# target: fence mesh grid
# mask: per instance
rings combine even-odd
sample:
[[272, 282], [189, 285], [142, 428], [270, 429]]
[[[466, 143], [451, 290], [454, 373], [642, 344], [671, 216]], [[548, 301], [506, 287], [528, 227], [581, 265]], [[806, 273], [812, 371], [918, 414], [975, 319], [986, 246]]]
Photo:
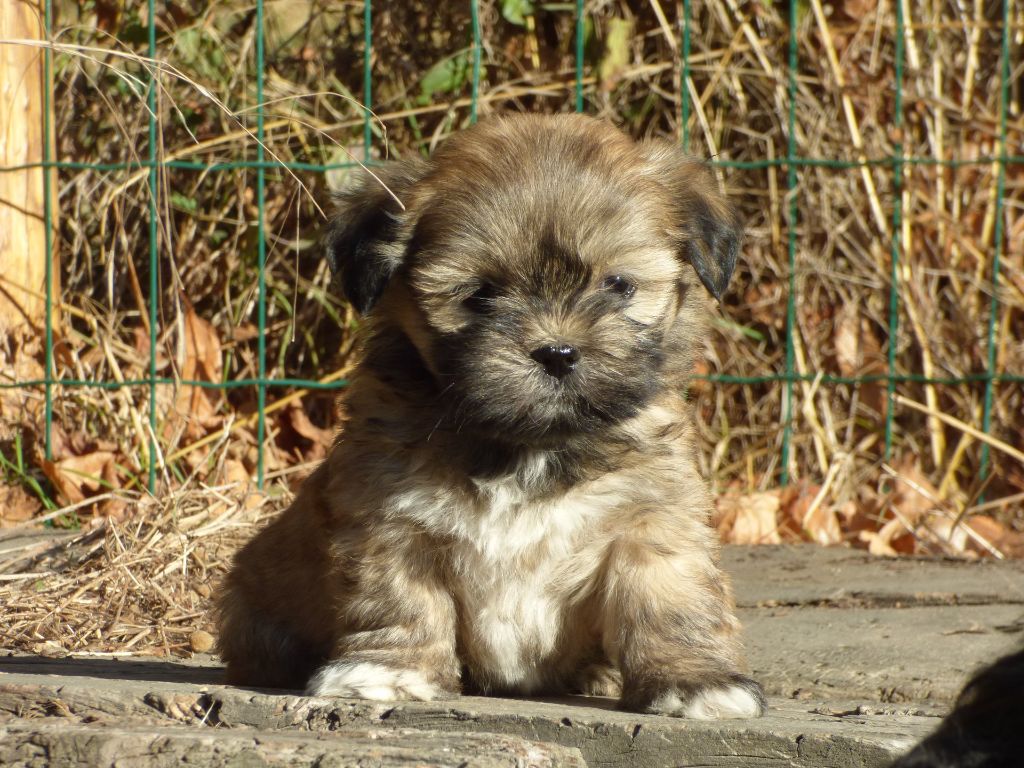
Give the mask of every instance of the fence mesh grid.
[[[946, 158], [905, 155], [901, 135], [904, 120], [905, 2], [895, 2], [895, 87], [891, 95], [895, 141], [893, 154], [884, 158], [861, 155], [851, 160], [810, 157], [801, 153], [797, 137], [797, 109], [800, 50], [798, 35], [802, 3], [790, 2], [786, 89], [788, 105], [786, 156], [755, 161], [712, 160], [723, 168], [762, 169], [774, 166], [785, 171], [786, 201], [785, 227], [788, 262], [784, 367], [754, 377], [710, 373], [703, 377], [709, 381], [742, 384], [771, 383], [783, 387], [779, 472], [782, 483], [787, 483], [794, 435], [794, 387], [801, 382], [830, 385], [884, 382], [888, 404], [884, 416], [885, 457], [892, 451], [896, 388], [901, 381], [953, 387], [980, 383], [985, 389], [979, 429], [986, 433], [992, 430], [993, 400], [997, 384], [1024, 382], [1024, 375], [998, 370], [1000, 268], [1007, 235], [1004, 225], [1007, 168], [1024, 162], [1019, 147], [1009, 148], [1007, 127], [1011, 77], [1011, 0], [1001, 0], [998, 134], [993, 155], [973, 158]], [[877, 166], [892, 169], [892, 200], [890, 222], [888, 307], [890, 340], [897, 338], [901, 297], [899, 273], [902, 244], [902, 191], [904, 168], [915, 166], [991, 166], [997, 175], [989, 308], [984, 371], [955, 377], [898, 372], [895, 343], [888, 344], [886, 372], [860, 376], [802, 373], [797, 368], [793, 336], [800, 295], [796, 277], [799, 265], [798, 231], [801, 219], [800, 170], [817, 167], [866, 173]], [[43, 169], [61, 172], [88, 169], [96, 171], [146, 171], [149, 192], [148, 313], [149, 359], [148, 377], [117, 381], [57, 376], [52, 321], [55, 298], [52, 260], [47, 260], [46, 284], [45, 373], [43, 379], [0, 382], [3, 388], [42, 388], [45, 393], [46, 455], [50, 458], [55, 400], [72, 387], [108, 388], [143, 387], [148, 390], [148, 454], [144, 459], [150, 490], [156, 488], [159, 457], [157, 392], [162, 385], [226, 389], [252, 386], [257, 392], [258, 479], [261, 487], [265, 479], [264, 452], [268, 388], [290, 387], [316, 389], [344, 387], [344, 380], [322, 381], [267, 376], [267, 237], [265, 216], [266, 172], [283, 166], [296, 171], [321, 173], [355, 164], [282, 163], [266, 156], [265, 93], [264, 0], [255, 1], [256, 27], [254, 51], [256, 160], [242, 158], [231, 162], [206, 162], [165, 158], [161, 152], [158, 101], [160, 70], [155, 0], [147, 0], [148, 79], [148, 150], [145, 160], [116, 163], [62, 162], [51, 157], [49, 142], [44, 142]], [[159, 286], [160, 260], [172, 257], [161, 252], [158, 226], [161, 213], [161, 172], [170, 168], [208, 173], [255, 172], [258, 243], [257, 330], [257, 377], [223, 381], [185, 380], [158, 375]], [[679, 101], [680, 141], [688, 147], [694, 115], [691, 89], [691, 1], [683, 0], [678, 28], [681, 68]], [[471, 122], [477, 117], [480, 94], [483, 46], [478, 1], [469, 2], [471, 38], [468, 49], [471, 64], [469, 109]], [[583, 0], [575, 0], [575, 110], [586, 111], [584, 36], [588, 8]], [[363, 7], [362, 101], [373, 105], [373, 4], [368, 0]], [[47, 249], [53, 251], [52, 173], [44, 172]], [[369, 110], [362, 117], [363, 163], [372, 164], [371, 146], [377, 137]], [[44, 136], [52, 136], [50, 94], [47, 90], [42, 129]], [[46, 36], [52, 40], [53, 10], [50, 0], [45, 5]], [[52, 82], [53, 49], [44, 50], [46, 82]], [[981, 446], [981, 473], [989, 472], [988, 443]]]

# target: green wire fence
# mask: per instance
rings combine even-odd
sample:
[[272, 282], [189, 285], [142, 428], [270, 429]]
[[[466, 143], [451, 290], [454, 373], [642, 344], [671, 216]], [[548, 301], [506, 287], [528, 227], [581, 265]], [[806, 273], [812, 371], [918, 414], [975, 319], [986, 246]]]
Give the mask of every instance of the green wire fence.
[[[805, 157], [799, 145], [797, 106], [801, 61], [798, 34], [806, 7], [794, 1], [788, 5], [789, 34], [785, 84], [787, 102], [785, 156], [751, 161], [712, 159], [720, 167], [741, 170], [784, 169], [786, 190], [784, 220], [787, 267], [785, 312], [785, 351], [782, 369], [751, 376], [708, 373], [704, 379], [725, 384], [776, 384], [782, 387], [779, 477], [783, 485], [790, 480], [794, 439], [794, 387], [803, 381], [834, 386], [884, 382], [888, 404], [884, 414], [884, 459], [893, 451], [896, 386], [901, 383], [947, 386], [980, 385], [984, 390], [981, 431], [992, 432], [995, 390], [999, 384], [1021, 385], [1024, 375], [998, 370], [1000, 270], [1007, 239], [1005, 200], [1008, 168], [1024, 164], [1024, 151], [1008, 143], [1008, 112], [1011, 101], [1011, 0], [1000, 0], [998, 26], [1000, 38], [998, 135], [994, 137], [993, 152], [970, 158], [946, 158], [906, 155], [903, 140], [906, 18], [902, 0], [894, 3], [894, 89], [891, 95], [893, 150], [890, 156], [849, 159]], [[256, 472], [261, 487], [265, 479], [264, 452], [268, 390], [286, 388], [331, 389], [345, 386], [344, 380], [329, 382], [267, 375], [267, 288], [266, 173], [280, 168], [317, 174], [350, 167], [354, 162], [310, 163], [268, 159], [266, 151], [264, 1], [255, 0], [256, 31], [253, 50], [255, 81], [255, 158], [220, 163], [161, 158], [157, 12], [155, 0], [147, 0], [148, 144], [145, 160], [88, 163], [55, 160], [46, 141], [41, 167], [57, 173], [84, 170], [99, 172], [145, 171], [148, 190], [148, 376], [116, 381], [61, 377], [56, 372], [51, 308], [56, 300], [51, 260], [47, 260], [46, 286], [45, 375], [41, 380], [0, 381], [2, 388], [42, 388], [45, 396], [46, 457], [51, 457], [55, 399], [71, 388], [121, 389], [145, 387], [148, 391], [148, 434], [140, 441], [148, 447], [144, 462], [150, 491], [158, 486], [158, 388], [185, 385], [226, 390], [251, 387], [256, 389], [258, 461]], [[794, 338], [799, 300], [799, 237], [802, 216], [800, 173], [807, 168], [843, 170], [879, 169], [891, 172], [891, 228], [887, 304], [889, 340], [895, 340], [899, 334], [904, 178], [905, 169], [919, 166], [951, 169], [992, 166], [998, 174], [990, 278], [992, 286], [986, 334], [985, 370], [961, 375], [930, 376], [899, 371], [896, 343], [888, 344], [885, 373], [856, 376], [799, 373]], [[224, 381], [181, 380], [158, 374], [160, 264], [171, 256], [160, 249], [159, 224], [164, 190], [160, 174], [169, 170], [193, 171], [208, 174], [254, 171], [257, 243], [256, 321], [257, 325], [257, 376]], [[679, 140], [690, 147], [694, 108], [690, 89], [693, 73], [691, 57], [694, 30], [692, 0], [682, 0], [676, 32], [680, 54]], [[564, 12], [574, 14], [573, 104], [578, 112], [589, 111], [585, 84], [588, 6], [583, 0], [565, 4]], [[469, 0], [469, 121], [477, 120], [484, 71], [485, 42], [482, 36], [479, 0]], [[373, 106], [373, 4], [367, 0], [363, 6], [362, 102]], [[376, 137], [371, 112], [364, 110], [362, 118], [362, 161], [373, 164], [371, 149]], [[51, 173], [44, 173], [47, 248], [52, 253]], [[52, 135], [50, 93], [46, 93], [42, 130], [45, 137]], [[989, 472], [991, 461], [988, 443], [981, 445], [980, 465], [982, 477]], [[45, 19], [46, 36], [52, 39], [54, 25], [52, 3], [46, 0]], [[51, 82], [54, 50], [44, 51], [46, 82]]]

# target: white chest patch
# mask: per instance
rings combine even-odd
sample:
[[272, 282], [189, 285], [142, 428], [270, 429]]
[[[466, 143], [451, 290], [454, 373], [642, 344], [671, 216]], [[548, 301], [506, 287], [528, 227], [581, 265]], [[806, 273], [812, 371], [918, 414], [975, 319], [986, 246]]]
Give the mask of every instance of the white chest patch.
[[493, 685], [526, 693], [539, 689], [568, 619], [564, 596], [573, 591], [573, 583], [589, 578], [599, 563], [589, 561], [583, 550], [596, 521], [609, 511], [629, 501], [631, 484], [626, 478], [609, 476], [556, 498], [539, 501], [531, 500], [531, 487], [543, 476], [547, 459], [542, 453], [525, 460], [514, 475], [477, 484], [477, 494], [465, 494], [412, 482], [407, 490], [392, 497], [389, 512], [415, 521], [451, 542], [451, 561], [454, 573], [453, 590], [460, 606], [460, 632], [469, 664]]
[[[463, 579], [458, 586], [467, 661], [493, 684], [527, 693], [537, 690], [543, 682], [542, 671], [545, 662], [555, 650], [556, 642], [563, 623], [562, 611], [551, 595], [548, 574], [488, 573], [477, 571], [476, 578]], [[488, 565], [471, 556], [465, 557], [465, 567], [470, 570]]]

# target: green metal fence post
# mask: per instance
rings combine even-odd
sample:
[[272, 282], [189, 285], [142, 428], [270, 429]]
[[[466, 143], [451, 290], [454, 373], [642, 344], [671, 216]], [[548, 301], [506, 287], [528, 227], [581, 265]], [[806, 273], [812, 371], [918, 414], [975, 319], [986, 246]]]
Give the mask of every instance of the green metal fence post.
[[690, 29], [691, 17], [691, 5], [690, 0], [683, 0], [682, 39], [682, 61], [680, 91], [680, 99], [681, 143], [684, 151], [688, 151], [690, 140], [689, 132], [690, 104], [688, 85], [691, 74], [690, 65], [691, 43]]
[[[149, 326], [149, 374], [148, 385], [149, 399], [148, 476], [147, 483], [150, 493], [154, 493], [156, 485], [156, 461], [157, 449], [156, 440], [157, 420], [156, 387], [157, 337], [157, 303], [159, 299], [158, 278], [158, 213], [157, 132], [156, 95], [158, 73], [155, 63], [151, 63], [147, 99], [149, 108], [148, 127], [148, 154], [149, 168], [147, 180], [149, 191], [148, 219], [149, 235], [149, 291], [148, 304]], [[147, 0], [147, 11], [148, 55], [151, 60], [156, 59], [156, 21], [155, 0]]]
[[794, 352], [793, 335], [795, 328], [796, 258], [796, 229], [798, 217], [797, 199], [796, 142], [796, 116], [798, 49], [797, 29], [799, 21], [798, 11], [799, 3], [789, 2], [789, 17], [790, 31], [788, 51], [788, 129], [786, 162], [787, 166], [787, 195], [789, 199], [788, 224], [788, 260], [789, 272], [786, 317], [785, 384], [782, 410], [783, 432], [781, 451], [781, 462], [780, 483], [784, 486], [788, 484], [792, 433], [792, 418], [794, 371]]
[[263, 490], [265, 477], [266, 399], [267, 384], [266, 367], [266, 249], [265, 226], [265, 164], [264, 85], [265, 45], [264, 34], [264, 0], [256, 0], [256, 81], [257, 121], [257, 197], [258, 217], [257, 226], [258, 248], [258, 402], [258, 424], [257, 431], [258, 453], [257, 482], [259, 488]]
[[894, 194], [892, 223], [889, 305], [889, 342], [887, 360], [887, 400], [884, 435], [884, 458], [888, 461], [891, 455], [896, 383], [895, 376], [899, 321], [899, 267], [902, 242], [902, 210], [903, 138], [901, 134], [903, 127], [903, 86], [905, 21], [902, 0], [895, 0], [896, 14], [894, 125], [893, 181]]
[[577, 0], [576, 5], [575, 48], [575, 112], [580, 113], [584, 111], [583, 88], [584, 58], [585, 12], [585, 0]]
[[[1008, 118], [1010, 73], [1009, 49], [1010, 20], [1009, 7], [1011, 0], [1002, 0], [1002, 22], [1000, 71], [999, 149], [992, 271], [992, 292], [987, 333], [987, 349], [985, 391], [983, 409], [982, 431], [989, 435], [991, 431], [992, 414], [994, 398], [995, 370], [997, 363], [997, 331], [999, 306], [998, 295], [1004, 232], [1003, 220], [1006, 181]], [[980, 477], [985, 481], [990, 469], [990, 449], [988, 443], [983, 443], [980, 458]]]
[[[53, 263], [54, 245], [53, 240], [52, 179], [50, 142], [53, 132], [51, 124], [52, 101], [51, 96], [52, 64], [52, 50], [47, 46], [43, 52], [44, 74], [43, 85], [44, 97], [43, 120], [43, 174], [45, 245], [45, 326], [44, 445], [45, 458], [49, 461], [53, 458], [52, 436], [54, 367], [53, 322]], [[48, 44], [52, 38], [53, 13], [51, 0], [46, 0], [44, 12], [44, 24], [45, 40]]]
[[470, 4], [472, 35], [472, 69], [470, 119], [471, 123], [475, 123], [477, 119], [481, 66], [481, 34], [479, 18], [479, 0], [471, 0]]
[[368, 164], [372, 161], [371, 149], [372, 143], [371, 113], [372, 89], [372, 0], [364, 0], [363, 29], [364, 54], [363, 61], [363, 161]]

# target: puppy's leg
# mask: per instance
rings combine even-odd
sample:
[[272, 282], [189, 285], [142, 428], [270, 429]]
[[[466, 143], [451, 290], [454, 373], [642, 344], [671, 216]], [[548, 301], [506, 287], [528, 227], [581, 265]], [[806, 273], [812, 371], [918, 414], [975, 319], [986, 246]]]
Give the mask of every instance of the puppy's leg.
[[302, 688], [312, 673], [326, 658], [329, 645], [318, 645], [297, 633], [288, 625], [271, 620], [248, 606], [241, 591], [226, 589], [221, 601], [218, 650], [226, 666], [226, 683], [234, 685], [275, 688]]
[[617, 659], [624, 679], [620, 706], [625, 709], [701, 719], [760, 717], [766, 704], [760, 685], [741, 672], [742, 658], [728, 586], [710, 553], [715, 552], [713, 541], [702, 525], [681, 532], [676, 525], [659, 525], [654, 515], [651, 520], [637, 524], [628, 536], [615, 541], [609, 553], [605, 597], [605, 644], [610, 658]]
[[453, 599], [436, 572], [436, 552], [413, 531], [398, 536], [382, 538], [390, 548], [368, 553], [361, 566], [356, 592], [343, 612], [346, 631], [338, 638], [332, 660], [319, 669], [306, 687], [309, 695], [331, 695], [378, 700], [427, 700], [458, 695], [460, 667], [456, 654], [456, 613]]

